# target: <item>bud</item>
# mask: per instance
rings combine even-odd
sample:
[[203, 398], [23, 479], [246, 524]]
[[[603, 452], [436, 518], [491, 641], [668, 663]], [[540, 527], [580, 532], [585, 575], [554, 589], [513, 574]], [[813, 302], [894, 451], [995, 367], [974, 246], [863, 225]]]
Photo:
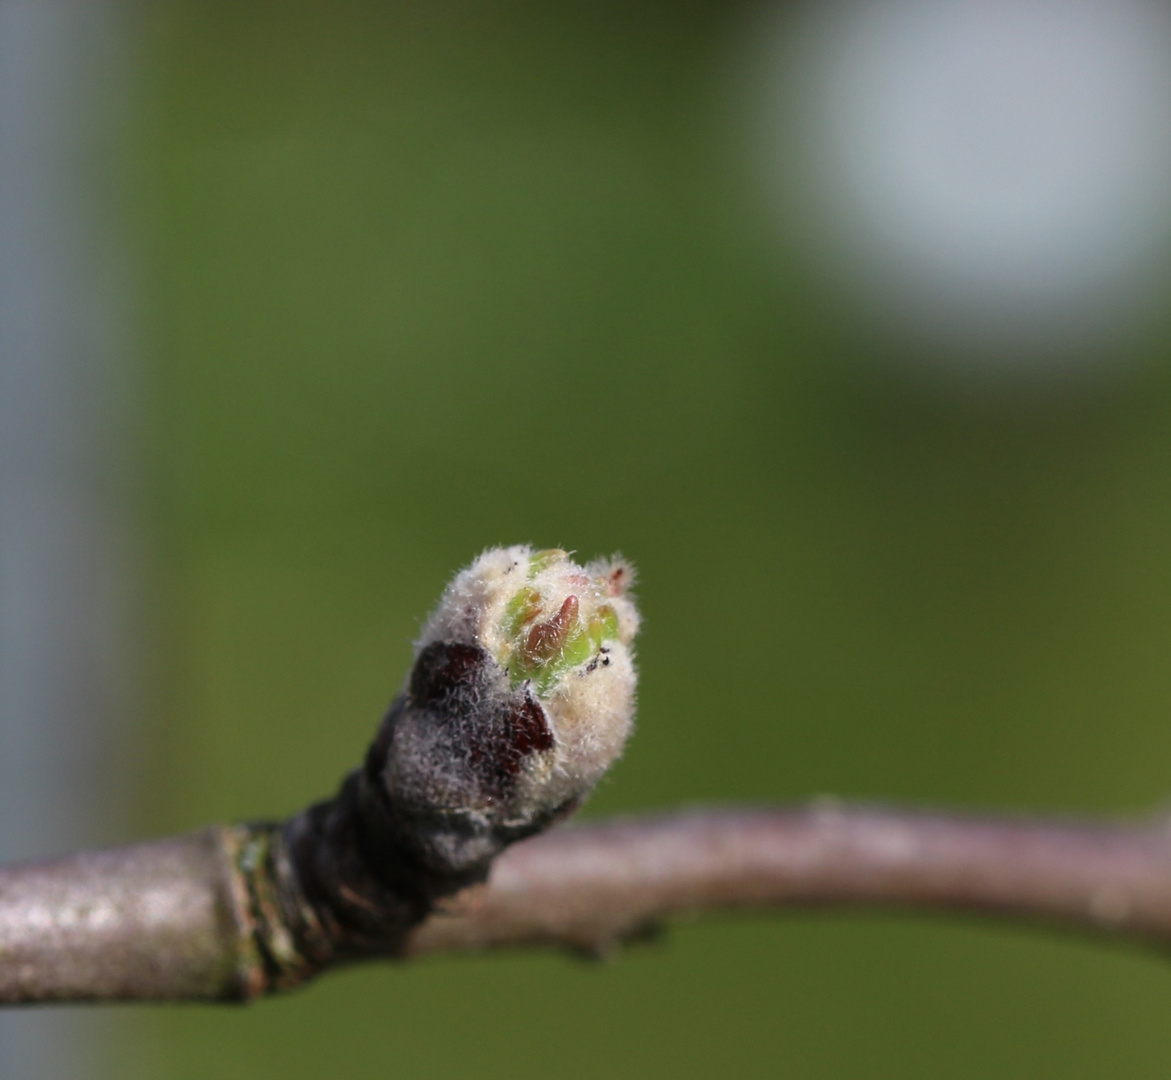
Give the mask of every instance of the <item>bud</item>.
[[536, 831], [576, 807], [621, 752], [632, 725], [636, 679], [631, 646], [640, 621], [630, 591], [633, 569], [618, 557], [577, 566], [565, 551], [518, 546], [488, 550], [451, 582], [423, 629], [407, 684], [391, 710], [376, 746], [383, 788], [400, 832], [429, 867], [441, 873], [464, 873], [486, 864], [504, 845]]

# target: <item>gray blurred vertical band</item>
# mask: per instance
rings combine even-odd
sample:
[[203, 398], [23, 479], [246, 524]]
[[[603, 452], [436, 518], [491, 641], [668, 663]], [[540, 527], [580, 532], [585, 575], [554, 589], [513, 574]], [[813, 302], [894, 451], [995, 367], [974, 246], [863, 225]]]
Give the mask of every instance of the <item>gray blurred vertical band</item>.
[[[127, 371], [117, 337], [122, 296], [99, 179], [111, 147], [121, 60], [115, 0], [0, 0], [0, 860], [51, 854], [109, 838], [100, 779], [111, 744], [109, 722], [126, 704], [128, 580], [126, 569], [127, 506], [124, 458]], [[79, 1024], [83, 1017], [29, 1012], [0, 1018], [0, 1076], [10, 1080], [93, 1076], [96, 1066]]]

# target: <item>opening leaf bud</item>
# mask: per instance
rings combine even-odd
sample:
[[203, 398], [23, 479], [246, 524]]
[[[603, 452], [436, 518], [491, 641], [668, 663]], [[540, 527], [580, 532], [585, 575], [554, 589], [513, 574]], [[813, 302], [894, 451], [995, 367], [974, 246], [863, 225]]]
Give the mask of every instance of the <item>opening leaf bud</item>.
[[621, 752], [632, 727], [636, 679], [631, 645], [640, 621], [630, 590], [633, 569], [619, 557], [577, 565], [565, 551], [517, 546], [488, 550], [454, 578], [424, 626], [405, 687], [391, 709], [367, 766], [376, 768], [398, 832], [430, 869], [441, 874], [475, 872], [509, 842], [534, 832], [576, 807]]

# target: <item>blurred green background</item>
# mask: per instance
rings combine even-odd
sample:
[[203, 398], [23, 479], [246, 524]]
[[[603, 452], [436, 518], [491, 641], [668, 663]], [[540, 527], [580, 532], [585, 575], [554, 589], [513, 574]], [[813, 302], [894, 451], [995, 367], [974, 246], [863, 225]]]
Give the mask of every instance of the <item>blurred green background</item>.
[[[447, 2], [427, 5], [191, 2], [157, 6], [146, 15], [135, 154], [144, 288], [153, 684], [136, 831], [154, 835], [217, 820], [283, 815], [328, 792], [359, 756], [408, 665], [413, 634], [450, 574], [487, 545], [529, 541], [595, 555], [620, 549], [639, 565], [644, 622], [639, 729], [626, 757], [590, 803], [588, 817], [704, 801], [801, 800], [814, 795], [1025, 810], [1146, 811], [1171, 793], [1171, 385], [1163, 342], [1126, 376], [1028, 393], [921, 384], [883, 368], [880, 345], [842, 330], [844, 314], [791, 263], [764, 248], [730, 161], [728, 59], [746, 10], [727, 3]], [[141, 1009], [118, 1016], [110, 1075], [145, 1078], [620, 1077], [1164, 1077], [1171, 1057], [1171, 978], [1159, 957], [1000, 927], [872, 914], [727, 919], [681, 928], [606, 965], [535, 954], [375, 966], [327, 977], [301, 994], [244, 1009]]]

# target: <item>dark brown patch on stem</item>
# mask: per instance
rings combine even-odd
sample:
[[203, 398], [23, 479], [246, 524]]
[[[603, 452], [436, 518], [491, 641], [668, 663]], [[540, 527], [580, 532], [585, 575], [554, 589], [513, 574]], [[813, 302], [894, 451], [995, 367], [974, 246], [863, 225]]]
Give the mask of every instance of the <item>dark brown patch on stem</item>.
[[447, 642], [434, 642], [422, 650], [413, 668], [410, 683], [410, 696], [415, 704], [429, 708], [454, 708], [459, 712], [465, 712], [479, 696], [478, 691], [484, 680], [484, 669], [490, 658], [486, 651], [476, 646]]
[[555, 744], [543, 708], [526, 692], [522, 701], [515, 705], [505, 717], [505, 737], [507, 741], [507, 751], [502, 757], [510, 776], [518, 774], [525, 759], [529, 754], [551, 750]]

